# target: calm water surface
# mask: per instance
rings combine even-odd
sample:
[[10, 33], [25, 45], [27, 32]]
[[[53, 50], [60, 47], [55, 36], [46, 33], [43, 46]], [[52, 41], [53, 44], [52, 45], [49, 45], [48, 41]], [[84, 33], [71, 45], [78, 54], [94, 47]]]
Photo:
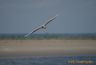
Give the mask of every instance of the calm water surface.
[[3, 57], [5, 58], [1, 57], [0, 58], [0, 65], [96, 65], [96, 56], [32, 56], [28, 57]]

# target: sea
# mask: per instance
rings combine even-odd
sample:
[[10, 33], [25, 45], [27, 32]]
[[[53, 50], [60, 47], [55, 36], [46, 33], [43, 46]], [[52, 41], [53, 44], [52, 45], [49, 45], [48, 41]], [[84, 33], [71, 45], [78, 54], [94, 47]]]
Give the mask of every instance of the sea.
[[96, 55], [92, 56], [94, 55], [90, 56], [85, 55], [81, 56], [31, 56], [27, 57], [29, 56], [25, 57], [0, 57], [0, 65], [96, 65]]

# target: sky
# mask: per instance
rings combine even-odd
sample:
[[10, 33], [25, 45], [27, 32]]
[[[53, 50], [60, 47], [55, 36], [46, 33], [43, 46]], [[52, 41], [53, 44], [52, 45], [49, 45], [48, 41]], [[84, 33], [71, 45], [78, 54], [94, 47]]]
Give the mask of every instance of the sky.
[[47, 30], [46, 32], [42, 31], [38, 31], [35, 33], [92, 33], [96, 33], [96, 0], [0, 0], [0, 33], [26, 33], [31, 32], [33, 28], [38, 27], [38, 26], [43, 24], [44, 22], [52, 17], [53, 17], [57, 14], [59, 15], [55, 20], [48, 25]]

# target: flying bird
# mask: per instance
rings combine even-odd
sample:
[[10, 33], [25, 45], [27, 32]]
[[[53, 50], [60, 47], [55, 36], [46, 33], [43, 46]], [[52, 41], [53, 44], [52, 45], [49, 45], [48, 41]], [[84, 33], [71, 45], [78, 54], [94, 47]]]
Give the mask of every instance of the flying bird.
[[42, 25], [34, 29], [29, 33], [24, 36], [25, 37], [26, 37], [35, 32], [41, 29], [46, 29], [46, 26], [58, 16], [57, 14], [56, 16], [55, 16], [52, 18], [48, 20]]

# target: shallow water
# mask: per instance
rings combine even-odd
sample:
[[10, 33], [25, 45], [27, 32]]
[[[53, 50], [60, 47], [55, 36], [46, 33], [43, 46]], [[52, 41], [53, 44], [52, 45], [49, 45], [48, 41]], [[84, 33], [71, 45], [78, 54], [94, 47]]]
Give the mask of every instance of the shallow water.
[[33, 56], [29, 57], [3, 57], [5, 58], [1, 57], [0, 58], [0, 65], [96, 65], [96, 56]]

